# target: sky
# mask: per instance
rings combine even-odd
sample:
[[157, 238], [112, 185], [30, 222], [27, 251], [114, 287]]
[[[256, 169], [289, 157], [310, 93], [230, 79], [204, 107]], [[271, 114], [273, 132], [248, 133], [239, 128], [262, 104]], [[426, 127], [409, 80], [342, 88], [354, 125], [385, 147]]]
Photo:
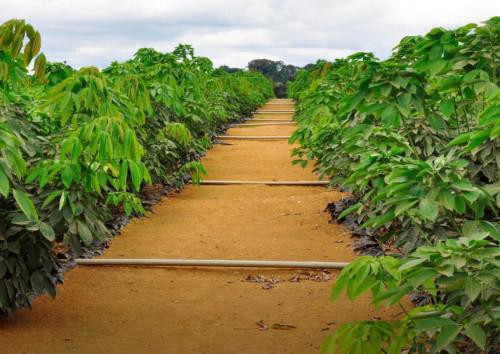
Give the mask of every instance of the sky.
[[434, 27], [454, 28], [472, 22], [480, 22], [495, 16], [500, 16], [500, 0], [255, 0], [57, 0], [0, 0], [0, 23], [12, 18], [24, 18], [42, 34], [42, 50], [50, 61], [65, 61], [76, 68], [93, 65], [103, 68], [114, 60], [123, 61], [128, 59], [141, 47], [151, 47], [164, 52], [173, 50], [178, 43], [192, 44], [195, 49], [195, 54], [210, 57], [216, 66], [245, 67], [250, 60], [260, 58], [284, 61], [289, 64], [302, 66], [320, 59], [332, 59], [345, 56], [357, 51], [372, 51], [381, 59], [390, 55], [392, 49], [403, 36], [424, 34]]

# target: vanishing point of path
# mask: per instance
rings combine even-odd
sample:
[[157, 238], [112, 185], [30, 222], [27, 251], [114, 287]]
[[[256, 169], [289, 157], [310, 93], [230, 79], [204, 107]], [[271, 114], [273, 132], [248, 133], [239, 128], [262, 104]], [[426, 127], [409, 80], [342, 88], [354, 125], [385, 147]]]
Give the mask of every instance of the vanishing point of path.
[[[32, 310], [22, 310], [5, 319], [0, 319], [0, 354], [34, 354], [197, 353], [292, 353], [302, 354], [317, 353], [323, 340], [331, 330], [343, 322], [380, 316], [391, 317], [395, 312], [375, 313], [369, 305], [369, 298], [353, 303], [343, 298], [334, 304], [329, 301], [329, 292], [337, 271], [326, 274], [314, 271], [237, 268], [98, 267], [81, 266], [66, 274], [65, 285], [59, 286], [56, 300], [45, 297], [37, 299]], [[174, 193], [163, 199], [147, 217], [134, 219], [112, 243], [103, 258], [169, 258], [350, 261], [356, 256], [351, 249], [349, 235], [343, 227], [328, 223], [329, 216], [323, 211], [327, 203], [338, 199], [342, 195], [323, 186], [214, 185], [190, 186], [179, 193]], [[291, 165], [291, 146], [285, 141], [224, 140], [224, 144], [217, 144], [203, 159], [210, 180], [316, 180], [311, 170]], [[227, 135], [290, 135], [296, 127], [292, 125], [253, 126], [230, 128]], [[260, 110], [293, 110], [293, 102], [275, 99]], [[291, 119], [293, 113], [261, 114], [253, 116], [260, 120]], [[263, 280], [281, 279], [278, 284], [270, 284], [244, 281], [248, 276]], [[274, 324], [291, 324], [297, 328], [287, 330], [272, 328]]]

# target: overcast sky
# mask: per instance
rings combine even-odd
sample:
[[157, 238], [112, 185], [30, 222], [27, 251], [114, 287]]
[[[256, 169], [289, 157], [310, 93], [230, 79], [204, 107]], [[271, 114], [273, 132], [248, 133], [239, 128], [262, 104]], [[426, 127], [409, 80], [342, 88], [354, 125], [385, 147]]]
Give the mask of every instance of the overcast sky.
[[122, 61], [130, 58], [139, 47], [152, 47], [162, 51], [170, 51], [179, 43], [193, 44], [196, 54], [210, 57], [217, 66], [223, 64], [244, 68], [249, 61], [256, 58], [267, 58], [297, 65], [305, 65], [319, 58], [330, 59], [347, 55], [356, 51], [372, 51], [381, 58], [387, 57], [400, 38], [406, 35], [421, 34], [436, 26], [455, 27], [471, 22], [480, 22], [500, 13], [500, 0], [264, 0], [72, 0], [0, 0], [0, 23], [11, 18], [24, 18], [34, 25], [42, 34], [42, 49], [51, 61], [66, 61], [74, 67], [93, 65], [104, 67], [114, 60]]

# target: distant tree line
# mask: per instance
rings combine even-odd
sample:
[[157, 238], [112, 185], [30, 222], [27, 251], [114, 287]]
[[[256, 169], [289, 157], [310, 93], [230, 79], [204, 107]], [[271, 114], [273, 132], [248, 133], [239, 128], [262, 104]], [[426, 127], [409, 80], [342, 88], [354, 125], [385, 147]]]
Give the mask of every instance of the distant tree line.
[[[293, 80], [299, 67], [292, 65], [286, 64], [282, 61], [275, 61], [267, 59], [254, 59], [248, 63], [248, 70], [258, 71], [262, 73], [274, 82], [274, 89], [276, 97], [286, 97], [286, 82]], [[232, 74], [243, 69], [234, 68], [224, 65], [219, 68]]]
[[267, 59], [255, 59], [250, 61], [248, 65], [249, 70], [259, 71], [269, 78], [274, 81], [274, 89], [276, 97], [286, 97], [286, 83], [289, 81], [294, 79], [296, 73], [299, 68], [293, 65], [288, 65], [281, 61], [275, 61]]

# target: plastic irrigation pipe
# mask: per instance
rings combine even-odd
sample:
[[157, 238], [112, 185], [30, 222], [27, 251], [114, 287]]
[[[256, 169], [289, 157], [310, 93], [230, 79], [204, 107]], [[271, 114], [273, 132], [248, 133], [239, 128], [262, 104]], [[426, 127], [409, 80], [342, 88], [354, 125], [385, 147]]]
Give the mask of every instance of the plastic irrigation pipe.
[[263, 117], [258, 118], [251, 116], [249, 117], [242, 117], [242, 121], [259, 120], [263, 120], [280, 121], [292, 121], [291, 118], [261, 118]]
[[263, 111], [257, 111], [253, 113], [256, 114], [280, 114], [295, 113], [295, 111], [279, 111], [275, 110], [271, 111], [267, 111], [261, 110]]
[[224, 136], [216, 136], [217, 139], [231, 139], [252, 140], [276, 140], [283, 139], [287, 140], [292, 136], [246, 136], [230, 135], [226, 135]]
[[279, 113], [293, 113], [296, 111], [293, 109], [267, 109], [261, 108], [253, 112], [258, 113], [258, 112], [269, 113], [274, 113], [272, 112]]
[[235, 267], [276, 268], [304, 268], [327, 269], [341, 269], [349, 264], [345, 262], [304, 261], [280, 261], [258, 260], [235, 260], [203, 259], [76, 259], [77, 265], [96, 266], [111, 266], [115, 265], [122, 266], [164, 266], [187, 267]]
[[277, 125], [295, 125], [296, 123], [292, 121], [288, 121], [290, 122], [266, 122], [258, 123], [240, 124], [232, 124], [232, 127], [247, 127], [258, 126]]
[[327, 181], [262, 181], [240, 180], [202, 180], [199, 184], [206, 185], [237, 185], [244, 184], [267, 185], [298, 185], [298, 186], [302, 185], [306, 186], [327, 185], [330, 183]]
[[252, 118], [245, 121], [260, 122], [291, 122], [295, 123], [295, 121], [288, 119], [284, 119], [274, 118], [276, 119], [268, 118]]

